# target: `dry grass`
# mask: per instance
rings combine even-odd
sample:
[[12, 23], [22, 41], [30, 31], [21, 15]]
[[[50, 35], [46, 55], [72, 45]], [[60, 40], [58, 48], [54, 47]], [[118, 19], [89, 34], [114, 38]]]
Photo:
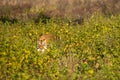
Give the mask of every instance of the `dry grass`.
[[46, 16], [55, 17], [72, 17], [77, 18], [82, 16], [83, 17], [90, 17], [92, 13], [93, 14], [97, 12], [102, 13], [105, 15], [109, 16], [111, 15], [115, 15], [120, 13], [120, 1], [118, 0], [51, 0], [53, 1], [45, 0], [34, 0], [36, 1], [30, 0], [9, 0], [9, 2], [6, 0], [2, 0], [0, 3], [1, 4], [0, 7], [0, 16], [8, 16], [14, 18], [25, 20], [33, 19], [37, 14], [38, 16], [39, 12], [43, 12]]

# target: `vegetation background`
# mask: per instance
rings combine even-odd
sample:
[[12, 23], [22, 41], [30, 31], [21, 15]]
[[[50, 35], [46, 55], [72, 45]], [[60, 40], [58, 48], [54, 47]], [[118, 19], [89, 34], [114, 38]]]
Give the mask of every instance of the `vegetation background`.
[[[93, 80], [120, 80], [120, 0], [50, 0], [10, 0], [1, 0], [0, 3], [0, 80], [88, 80], [86, 79]], [[40, 34], [46, 34], [51, 33], [55, 35], [57, 39], [55, 42], [51, 41], [51, 44], [45, 53], [39, 52], [37, 50], [37, 39]]]

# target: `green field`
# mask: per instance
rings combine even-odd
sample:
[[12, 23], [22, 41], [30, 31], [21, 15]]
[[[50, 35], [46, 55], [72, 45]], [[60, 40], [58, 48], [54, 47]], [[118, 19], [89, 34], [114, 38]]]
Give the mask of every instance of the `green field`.
[[[8, 22], [4, 23], [0, 22], [0, 80], [119, 80], [120, 78], [120, 15], [115, 16], [107, 17], [100, 15], [94, 15], [89, 18], [90, 19], [85, 19], [83, 24], [79, 25], [75, 24], [68, 24], [68, 23], [61, 20], [52, 19], [48, 22], [45, 24], [41, 22], [37, 24], [34, 23], [34, 21], [30, 21], [25, 23], [21, 22], [17, 22], [12, 24]], [[47, 33], [51, 33], [55, 35], [57, 39], [53, 42], [53, 40], [51, 43], [52, 47], [51, 45], [44, 53], [37, 51], [37, 39], [40, 34], [45, 34]]]

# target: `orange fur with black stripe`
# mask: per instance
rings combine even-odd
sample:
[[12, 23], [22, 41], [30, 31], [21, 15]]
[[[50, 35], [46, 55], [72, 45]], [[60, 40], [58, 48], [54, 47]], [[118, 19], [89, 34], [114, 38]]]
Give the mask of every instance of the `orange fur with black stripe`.
[[47, 48], [49, 44], [50, 41], [54, 39], [54, 36], [51, 34], [45, 34], [43, 35], [38, 38], [37, 45], [38, 51], [44, 52]]

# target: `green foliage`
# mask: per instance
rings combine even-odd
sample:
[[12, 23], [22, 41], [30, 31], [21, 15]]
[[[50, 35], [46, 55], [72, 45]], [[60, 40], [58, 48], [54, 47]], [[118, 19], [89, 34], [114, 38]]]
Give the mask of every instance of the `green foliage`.
[[[40, 22], [37, 25], [33, 22], [29, 22], [24, 24], [20, 23], [9, 24], [8, 22], [4, 23], [0, 22], [0, 75], [0, 79], [3, 80], [5, 79], [10, 80], [8, 79], [17, 80], [70, 80], [87, 80], [85, 79], [94, 80], [118, 80], [120, 77], [120, 55], [120, 15], [110, 17], [110, 18], [98, 15], [93, 15], [89, 20], [85, 20], [83, 25], [67, 25], [69, 24], [65, 22], [59, 23], [59, 24], [55, 21], [51, 19], [48, 23], [44, 24]], [[40, 34], [44, 34], [46, 33], [50, 33], [54, 34], [57, 38], [55, 42], [51, 42], [51, 46], [43, 53], [42, 52], [38, 52], [36, 47], [37, 43], [37, 39], [39, 35]]]
[[2, 21], [4, 23], [8, 22], [12, 24], [13, 23], [17, 23], [19, 21], [16, 19], [10, 19], [9, 17], [2, 16], [0, 17], [0, 21]]

